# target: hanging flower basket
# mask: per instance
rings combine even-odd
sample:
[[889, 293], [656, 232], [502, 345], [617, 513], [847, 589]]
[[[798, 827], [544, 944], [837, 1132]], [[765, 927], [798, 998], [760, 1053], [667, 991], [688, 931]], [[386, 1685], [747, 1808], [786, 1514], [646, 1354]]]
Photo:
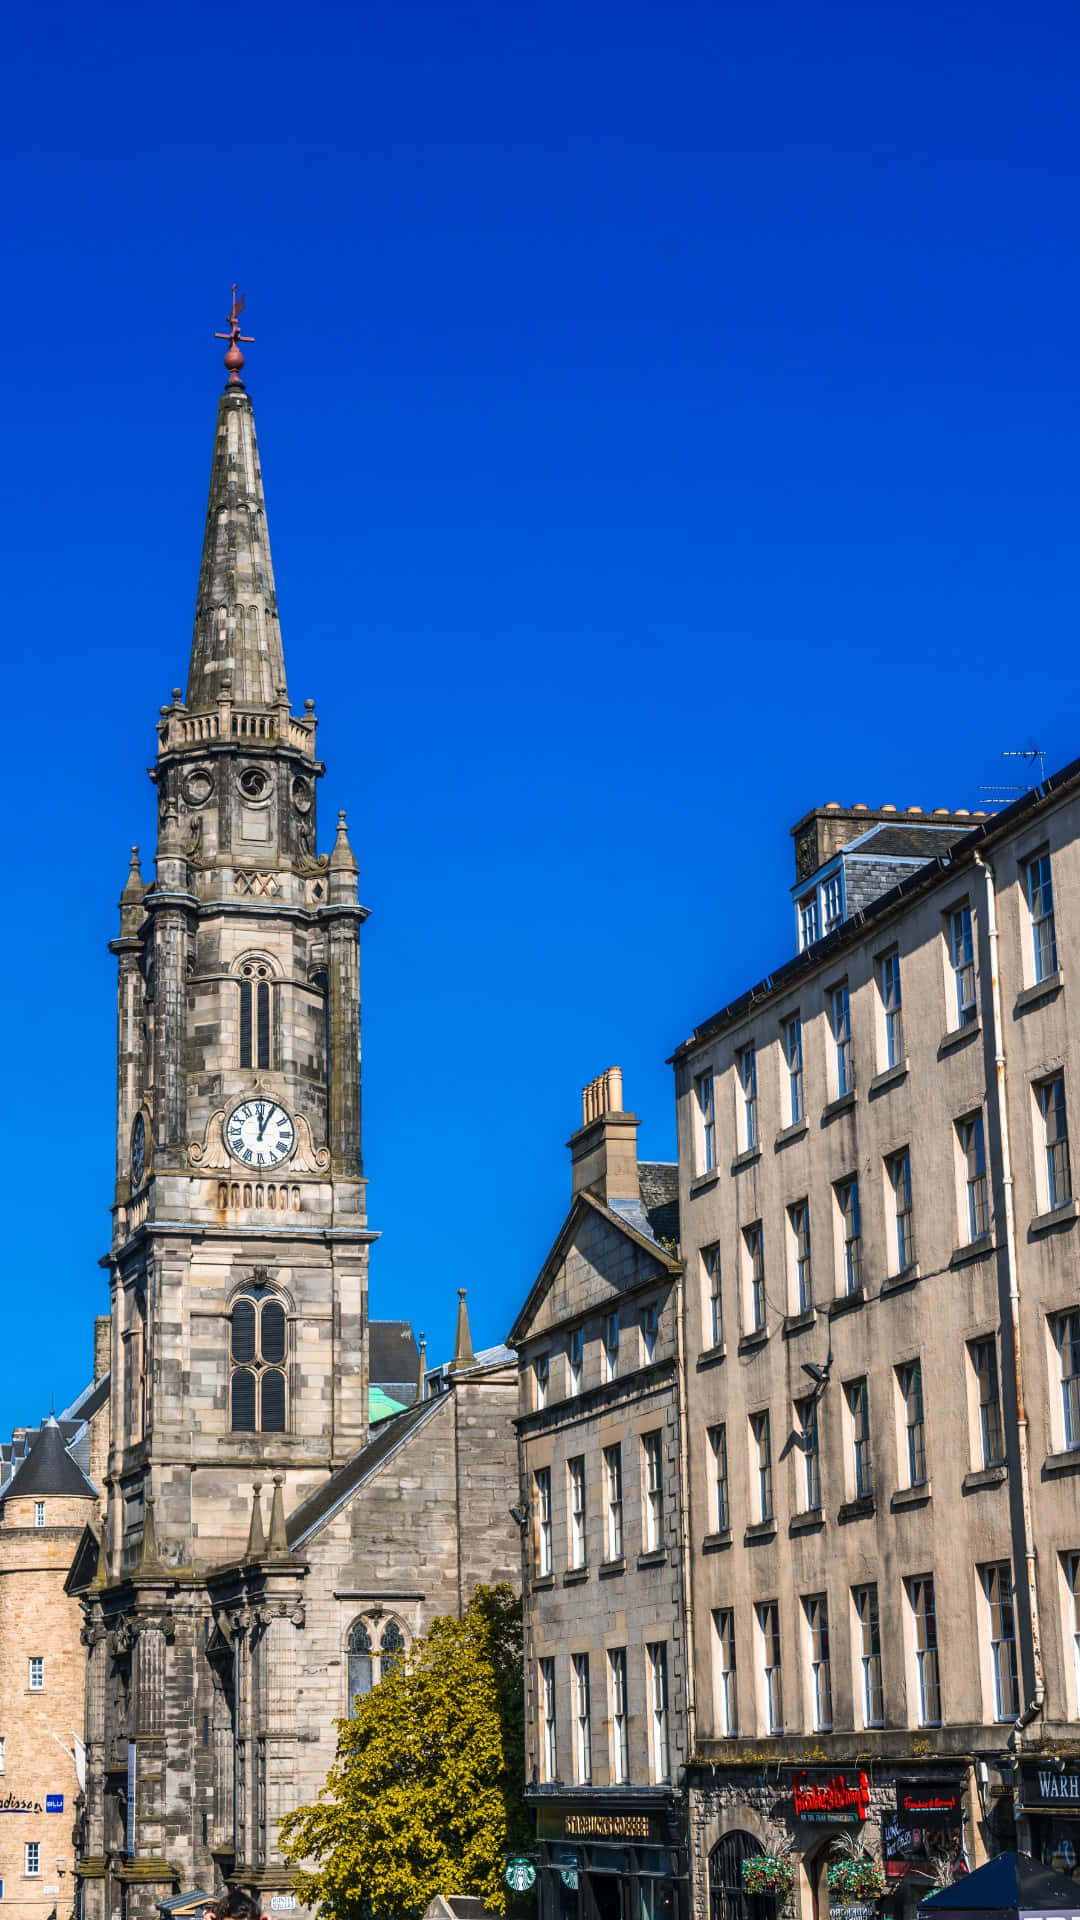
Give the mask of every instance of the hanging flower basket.
[[867, 1900], [880, 1898], [885, 1890], [885, 1877], [881, 1867], [870, 1856], [842, 1859], [829, 1863], [827, 1870], [827, 1881], [830, 1893], [851, 1900]]
[[741, 1871], [745, 1890], [751, 1894], [767, 1894], [785, 1896], [791, 1892], [795, 1879], [795, 1864], [790, 1858], [766, 1853], [758, 1853], [743, 1859]]

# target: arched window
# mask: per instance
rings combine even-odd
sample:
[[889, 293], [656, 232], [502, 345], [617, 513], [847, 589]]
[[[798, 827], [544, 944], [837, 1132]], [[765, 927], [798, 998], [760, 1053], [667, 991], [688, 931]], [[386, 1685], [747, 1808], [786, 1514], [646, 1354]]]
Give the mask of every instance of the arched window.
[[348, 1708], [350, 1715], [355, 1712], [357, 1699], [371, 1692], [374, 1687], [405, 1659], [406, 1643], [400, 1625], [392, 1618], [379, 1630], [379, 1621], [382, 1615], [355, 1622], [347, 1642]]
[[243, 1068], [270, 1068], [271, 1060], [270, 982], [272, 975], [268, 964], [258, 959], [242, 962], [240, 969], [239, 1065]]
[[748, 1894], [742, 1876], [742, 1863], [746, 1858], [763, 1851], [762, 1844], [747, 1832], [737, 1830], [723, 1836], [709, 1854], [709, 1906], [710, 1920], [774, 1920], [778, 1905], [775, 1896]]
[[230, 1389], [231, 1430], [235, 1432], [285, 1433], [287, 1426], [285, 1362], [287, 1358], [287, 1319], [281, 1300], [269, 1295], [237, 1299], [231, 1314], [230, 1347], [231, 1372]]

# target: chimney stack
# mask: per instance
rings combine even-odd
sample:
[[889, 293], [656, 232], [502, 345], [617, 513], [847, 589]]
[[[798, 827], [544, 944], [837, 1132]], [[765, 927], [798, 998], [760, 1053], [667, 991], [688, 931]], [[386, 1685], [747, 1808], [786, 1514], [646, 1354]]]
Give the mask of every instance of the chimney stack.
[[638, 1116], [623, 1111], [622, 1070], [614, 1065], [588, 1084], [582, 1091], [582, 1125], [568, 1143], [572, 1159], [572, 1194], [588, 1191], [608, 1204], [616, 1200], [640, 1200], [636, 1139]]

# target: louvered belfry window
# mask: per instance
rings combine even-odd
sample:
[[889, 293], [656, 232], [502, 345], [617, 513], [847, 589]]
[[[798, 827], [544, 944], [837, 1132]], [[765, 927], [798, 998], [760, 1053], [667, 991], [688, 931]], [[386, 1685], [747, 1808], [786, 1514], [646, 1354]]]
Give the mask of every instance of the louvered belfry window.
[[235, 1432], [286, 1432], [287, 1420], [285, 1363], [287, 1356], [287, 1323], [284, 1307], [279, 1299], [270, 1296], [259, 1299], [240, 1298], [234, 1305], [231, 1316], [230, 1360], [231, 1429]]
[[239, 996], [239, 1064], [241, 1068], [269, 1069], [271, 1065], [270, 968], [263, 962], [252, 960], [243, 962], [240, 969]]

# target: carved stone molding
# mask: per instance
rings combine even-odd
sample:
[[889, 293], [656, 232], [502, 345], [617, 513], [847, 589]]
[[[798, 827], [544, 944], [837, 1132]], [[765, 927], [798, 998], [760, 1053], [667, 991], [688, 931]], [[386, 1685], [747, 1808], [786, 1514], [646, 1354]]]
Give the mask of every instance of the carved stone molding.
[[225, 1140], [224, 1130], [226, 1114], [224, 1108], [211, 1113], [207, 1123], [203, 1141], [190, 1143], [188, 1147], [188, 1160], [191, 1165], [209, 1171], [225, 1171], [233, 1164]]

